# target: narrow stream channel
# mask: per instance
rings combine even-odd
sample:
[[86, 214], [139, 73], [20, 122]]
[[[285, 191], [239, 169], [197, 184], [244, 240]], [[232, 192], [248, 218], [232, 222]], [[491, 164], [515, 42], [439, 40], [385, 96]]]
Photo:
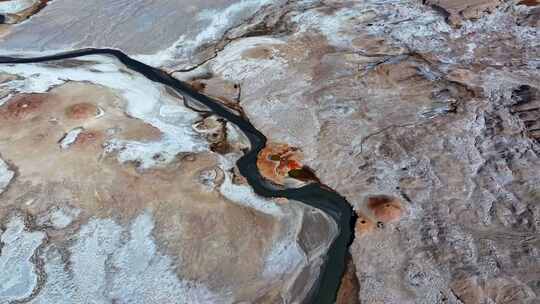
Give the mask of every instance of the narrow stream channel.
[[183, 95], [194, 99], [208, 107], [212, 112], [234, 124], [241, 129], [251, 143], [251, 150], [239, 159], [237, 163], [239, 170], [257, 194], [266, 197], [283, 197], [299, 201], [321, 210], [330, 216], [337, 222], [339, 229], [339, 234], [332, 244], [328, 252], [324, 268], [317, 283], [313, 288], [305, 303], [324, 304], [331, 304], [335, 302], [337, 294], [346, 265], [346, 258], [349, 246], [352, 242], [354, 236], [353, 231], [356, 218], [354, 211], [346, 199], [327, 187], [320, 184], [313, 183], [300, 188], [277, 190], [270, 187], [260, 174], [256, 165], [258, 153], [266, 146], [266, 137], [260, 132], [248, 121], [242, 117], [231, 112], [219, 102], [193, 89], [190, 85], [179, 80], [156, 68], [147, 65], [131, 58], [119, 50], [111, 49], [97, 49], [93, 48], [78, 50], [46, 56], [27, 58], [0, 56], [0, 64], [35, 63], [60, 60], [92, 55], [107, 55], [114, 56], [127, 67], [141, 74], [150, 80], [168, 86]]

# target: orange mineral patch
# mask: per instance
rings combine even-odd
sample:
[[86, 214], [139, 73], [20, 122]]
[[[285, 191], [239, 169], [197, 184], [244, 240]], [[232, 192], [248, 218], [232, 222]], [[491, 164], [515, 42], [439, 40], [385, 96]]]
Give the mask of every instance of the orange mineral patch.
[[396, 221], [400, 219], [402, 215], [402, 210], [400, 201], [396, 198], [384, 195], [371, 196], [373, 197], [368, 198], [367, 206], [374, 214], [378, 221], [385, 223]]
[[355, 235], [360, 237], [361, 236], [371, 233], [376, 227], [376, 223], [363, 214], [359, 213], [358, 216], [355, 227]]
[[269, 143], [259, 154], [257, 161], [257, 165], [263, 177], [277, 184], [283, 185], [288, 174], [292, 170], [302, 169], [303, 165], [301, 164], [302, 154], [298, 148], [291, 147], [285, 144], [273, 143]]

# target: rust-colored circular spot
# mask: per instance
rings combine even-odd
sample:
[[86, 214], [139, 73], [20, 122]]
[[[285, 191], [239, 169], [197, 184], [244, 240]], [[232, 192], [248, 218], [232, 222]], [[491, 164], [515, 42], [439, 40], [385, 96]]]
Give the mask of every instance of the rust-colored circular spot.
[[88, 118], [97, 116], [99, 110], [98, 109], [96, 105], [89, 103], [78, 103], [66, 108], [65, 113], [68, 118], [73, 119], [86, 119]]
[[100, 133], [96, 131], [85, 130], [80, 133], [74, 143], [76, 145], [86, 145], [91, 144], [97, 142], [100, 136]]
[[0, 111], [1, 115], [6, 119], [18, 119], [20, 120], [32, 118], [38, 115], [41, 105], [45, 102], [46, 96], [45, 94], [22, 94], [13, 98], [8, 101], [7, 106]]
[[367, 206], [374, 214], [378, 221], [385, 223], [396, 221], [400, 219], [402, 215], [402, 209], [400, 201], [397, 198], [385, 195], [379, 195], [375, 196], [372, 196], [368, 198]]
[[355, 233], [356, 236], [362, 236], [370, 233], [374, 230], [376, 226], [375, 222], [370, 219], [364, 215], [362, 214], [358, 214], [358, 216], [355, 227], [356, 232]]

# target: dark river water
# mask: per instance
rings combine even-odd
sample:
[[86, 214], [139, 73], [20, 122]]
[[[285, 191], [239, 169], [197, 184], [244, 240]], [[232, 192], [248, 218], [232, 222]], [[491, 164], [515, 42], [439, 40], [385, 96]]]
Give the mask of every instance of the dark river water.
[[342, 196], [323, 185], [316, 183], [309, 184], [303, 187], [294, 189], [276, 189], [268, 184], [259, 173], [256, 165], [257, 155], [266, 144], [266, 137], [260, 132], [247, 120], [229, 110], [219, 102], [195, 90], [188, 84], [178, 80], [159, 69], [147, 65], [131, 58], [119, 50], [111, 49], [83, 49], [47, 56], [27, 58], [9, 57], [0, 57], [0, 64], [33, 63], [59, 60], [91, 55], [105, 55], [114, 56], [127, 67], [141, 74], [150, 80], [168, 86], [184, 96], [189, 97], [203, 104], [216, 114], [234, 124], [244, 132], [251, 144], [251, 150], [239, 159], [237, 163], [239, 170], [257, 194], [266, 197], [283, 197], [303, 202], [308, 205], [321, 210], [330, 216], [337, 222], [339, 229], [339, 234], [332, 244], [328, 252], [324, 266], [316, 285], [312, 289], [309, 297], [304, 303], [325, 304], [330, 304], [335, 302], [336, 297], [345, 268], [348, 249], [353, 239], [353, 231], [356, 218], [351, 206]]

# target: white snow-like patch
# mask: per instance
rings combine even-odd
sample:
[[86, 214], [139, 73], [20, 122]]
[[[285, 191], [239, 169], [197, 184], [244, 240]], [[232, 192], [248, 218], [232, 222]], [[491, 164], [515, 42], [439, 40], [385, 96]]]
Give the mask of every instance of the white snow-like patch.
[[225, 296], [215, 294], [200, 284], [179, 279], [173, 271], [172, 262], [170, 258], [159, 253], [153, 239], [152, 234], [154, 223], [149, 213], [144, 213], [134, 220], [129, 231], [130, 240], [117, 249], [113, 255], [112, 264], [115, 270], [112, 281], [109, 297], [116, 303], [131, 303], [135, 304], [142, 303], [167, 303], [174, 299], [174, 303], [228, 303], [233, 302]]
[[[63, 83], [63, 81], [59, 81], [54, 77], [50, 77], [49, 76], [47, 80], [47, 75], [30, 74], [24, 79], [17, 79], [13, 80], [0, 84], [0, 88], [1, 88], [9, 92], [14, 93], [21, 91], [22, 92], [43, 92], [47, 91], [51, 87]], [[4, 98], [2, 104], [9, 99], [9, 94], [8, 97]], [[8, 67], [4, 65], [0, 65], [0, 67]]]
[[255, 194], [251, 187], [244, 185], [237, 185], [233, 184], [231, 178], [230, 174], [225, 174], [225, 178], [223, 183], [220, 188], [221, 194], [227, 199], [235, 203], [252, 208], [261, 212], [272, 215], [277, 216], [283, 215], [283, 212], [277, 204], [271, 200], [263, 198]]
[[4, 191], [14, 177], [14, 172], [10, 170], [9, 169], [8, 165], [0, 158], [0, 195]]
[[395, 0], [383, 1], [368, 0], [355, 2], [353, 7], [342, 8], [330, 15], [316, 10], [309, 10], [292, 18], [299, 27], [297, 35], [309, 31], [318, 31], [326, 37], [330, 45], [348, 49], [353, 47], [352, 40], [359, 37], [366, 33], [374, 36], [385, 37], [387, 41], [391, 41], [400, 46], [404, 45], [412, 49], [423, 51], [429, 51], [435, 49], [441, 51], [449, 49], [441, 35], [453, 33], [453, 29], [449, 26], [441, 15], [428, 8], [420, 3]]
[[[285, 59], [281, 57], [278, 51], [271, 46], [284, 44], [287, 42], [275, 38], [265, 37], [251, 37], [231, 42], [212, 62], [210, 67], [213, 72], [220, 75], [224, 79], [237, 82], [249, 79], [257, 79], [259, 86], [264, 86], [269, 80], [282, 78], [287, 72], [287, 63]], [[272, 54], [271, 58], [247, 58], [242, 54], [246, 51], [258, 47], [266, 47]], [[270, 79], [262, 79], [258, 76], [263, 75], [271, 75]]]
[[227, 123], [226, 125], [227, 135], [227, 140], [232, 143], [238, 143], [242, 145], [244, 147], [248, 148], [251, 146], [249, 140], [241, 130], [235, 125], [231, 123]]
[[224, 181], [220, 187], [220, 193], [227, 199], [235, 203], [252, 208], [263, 213], [279, 217], [284, 215], [283, 211], [280, 206], [273, 201], [257, 195], [251, 187], [247, 185], [237, 185], [232, 182], [232, 175], [229, 171], [233, 168], [235, 163], [239, 156], [237, 155], [229, 154], [225, 156], [220, 156], [220, 167], [225, 173]]
[[116, 152], [118, 161], [122, 163], [131, 162], [135, 162], [139, 164], [138, 169], [148, 169], [154, 167], [162, 166], [167, 164], [174, 160], [178, 153], [189, 151], [197, 151], [200, 149], [180, 149], [181, 143], [174, 138], [166, 138], [156, 142], [143, 142], [128, 140], [113, 139], [108, 142], [105, 147], [105, 152], [109, 153]]
[[13, 0], [9, 1], [1, 1], [0, 4], [0, 14], [15, 14], [20, 12], [31, 7], [36, 3], [39, 2], [36, 0]]
[[104, 110], [100, 107], [98, 105], [97, 109], [97, 113], [95, 117], [95, 119], [97, 119], [103, 117], [105, 114]]
[[[442, 37], [443, 34], [451, 34], [453, 30], [441, 15], [419, 3], [411, 3], [404, 2], [397, 4], [388, 4], [378, 8], [377, 12], [385, 12], [384, 15], [376, 19], [379, 20], [367, 29], [369, 33], [376, 36], [389, 36], [399, 43], [419, 51], [429, 51], [435, 49], [441, 51], [448, 50], [446, 42]], [[372, 3], [371, 6], [377, 7], [377, 3]]]
[[230, 20], [235, 20], [238, 15], [247, 10], [255, 11], [256, 10], [267, 4], [275, 3], [275, 1], [269, 0], [243, 0], [233, 4], [224, 10], [218, 10], [208, 9], [200, 12], [198, 18], [202, 20], [209, 21], [209, 25], [204, 28], [206, 29], [198, 34], [192, 43], [196, 46], [200, 45], [211, 40], [219, 38], [230, 25]]
[[328, 41], [330, 45], [341, 47], [350, 47], [351, 41], [357, 36], [348, 28], [352, 27], [359, 22], [359, 18], [364, 14], [369, 15], [359, 8], [352, 9], [348, 8], [343, 8], [330, 15], [314, 10], [309, 10], [296, 16], [292, 19], [299, 27], [295, 35], [301, 35], [307, 31], [317, 31], [324, 35]]
[[54, 211], [50, 214], [50, 219], [51, 223], [56, 229], [60, 229], [64, 228], [68, 226], [72, 223], [73, 219], [73, 215], [66, 213], [63, 209], [59, 209]]
[[71, 130], [62, 138], [59, 144], [62, 149], [68, 149], [77, 139], [80, 134], [84, 129], [85, 128], [79, 127]]
[[174, 118], [178, 118], [183, 116], [186, 112], [186, 110], [184, 107], [175, 105], [163, 105], [165, 106], [161, 106], [159, 112], [160, 116], [170, 118], [170, 117]]
[[74, 299], [76, 299], [75, 292], [76, 292], [74, 284], [71, 280], [71, 274], [65, 271], [65, 267], [60, 250], [53, 245], [51, 245], [46, 250], [44, 256], [44, 270], [47, 276], [44, 286], [38, 295], [31, 301], [28, 303], [35, 304], [69, 304], [74, 303]]
[[105, 291], [107, 287], [107, 266], [106, 262], [120, 244], [120, 240], [122, 231], [122, 227], [116, 223], [111, 219], [93, 219], [89, 223], [82, 227], [77, 237], [77, 241], [71, 249], [71, 259], [73, 279], [71, 280], [76, 288], [73, 292], [75, 296], [72, 302], [93, 303], [108, 303]]
[[54, 227], [56, 229], [63, 229], [69, 226], [79, 215], [82, 210], [68, 206], [64, 206], [62, 207], [53, 207], [46, 212], [37, 217], [36, 222], [39, 225], [45, 225]]
[[14, 217], [8, 223], [6, 229], [0, 237], [0, 242], [3, 244], [0, 257], [0, 303], [9, 303], [30, 296], [37, 283], [38, 278], [35, 272], [35, 266], [31, 260], [34, 253], [45, 237], [45, 234], [41, 232], [32, 232], [26, 231], [23, 219], [19, 217]]
[[[114, 58], [102, 56], [86, 56], [78, 59], [88, 61], [87, 65], [74, 68], [50, 67], [45, 64], [30, 64], [0, 65], [0, 71], [11, 74], [22, 76], [24, 80], [10, 81], [9, 86], [14, 90], [27, 93], [36, 92], [45, 92], [51, 87], [69, 81], [85, 81], [111, 88], [119, 92], [127, 102], [126, 113], [151, 125], [163, 132], [163, 140], [156, 142], [144, 143], [133, 141], [112, 140], [107, 151], [112, 152], [122, 148], [123, 150], [118, 157], [120, 161], [136, 160], [142, 162], [141, 168], [149, 168], [158, 163], [152, 159], [158, 152], [162, 152], [164, 159], [159, 157], [161, 163], [166, 163], [172, 160], [180, 152], [199, 152], [208, 150], [208, 143], [194, 132], [191, 127], [194, 122], [199, 119], [199, 114], [178, 105], [178, 100], [165, 93], [164, 87], [149, 80], [137, 73], [131, 73], [124, 69]], [[80, 132], [80, 130], [75, 130], [66, 137], [63, 146], [68, 147]], [[170, 111], [174, 108], [174, 114]]]
[[286, 238], [279, 241], [273, 245], [271, 251], [265, 258], [265, 264], [263, 274], [266, 277], [274, 277], [277, 275], [281, 275], [294, 272], [303, 262], [307, 262], [307, 258], [304, 252], [300, 247], [297, 241], [291, 238]]
[[189, 55], [199, 47], [207, 43], [218, 40], [225, 32], [225, 31], [241, 21], [241, 16], [247, 12], [253, 13], [265, 5], [275, 3], [275, 1], [269, 0], [241, 0], [224, 9], [219, 10], [213, 9], [207, 9], [200, 12], [195, 18], [208, 23], [202, 31], [193, 36], [183, 34], [171, 47], [152, 55], [138, 55], [133, 57], [149, 65], [158, 66], [163, 66], [174, 58]]
[[128, 229], [121, 226], [111, 219], [91, 219], [88, 224], [84, 225], [76, 237], [77, 241], [70, 249], [71, 257], [69, 266], [63, 261], [59, 250], [53, 244], [47, 248], [44, 256], [47, 279], [42, 290], [31, 303], [36, 304], [106, 303], [122, 303], [139, 304], [162, 303], [192, 304], [207, 303], [232, 303], [227, 295], [214, 293], [200, 283], [184, 280], [177, 277], [171, 258], [160, 253], [152, 235], [154, 224], [151, 214], [147, 212], [136, 217]]

